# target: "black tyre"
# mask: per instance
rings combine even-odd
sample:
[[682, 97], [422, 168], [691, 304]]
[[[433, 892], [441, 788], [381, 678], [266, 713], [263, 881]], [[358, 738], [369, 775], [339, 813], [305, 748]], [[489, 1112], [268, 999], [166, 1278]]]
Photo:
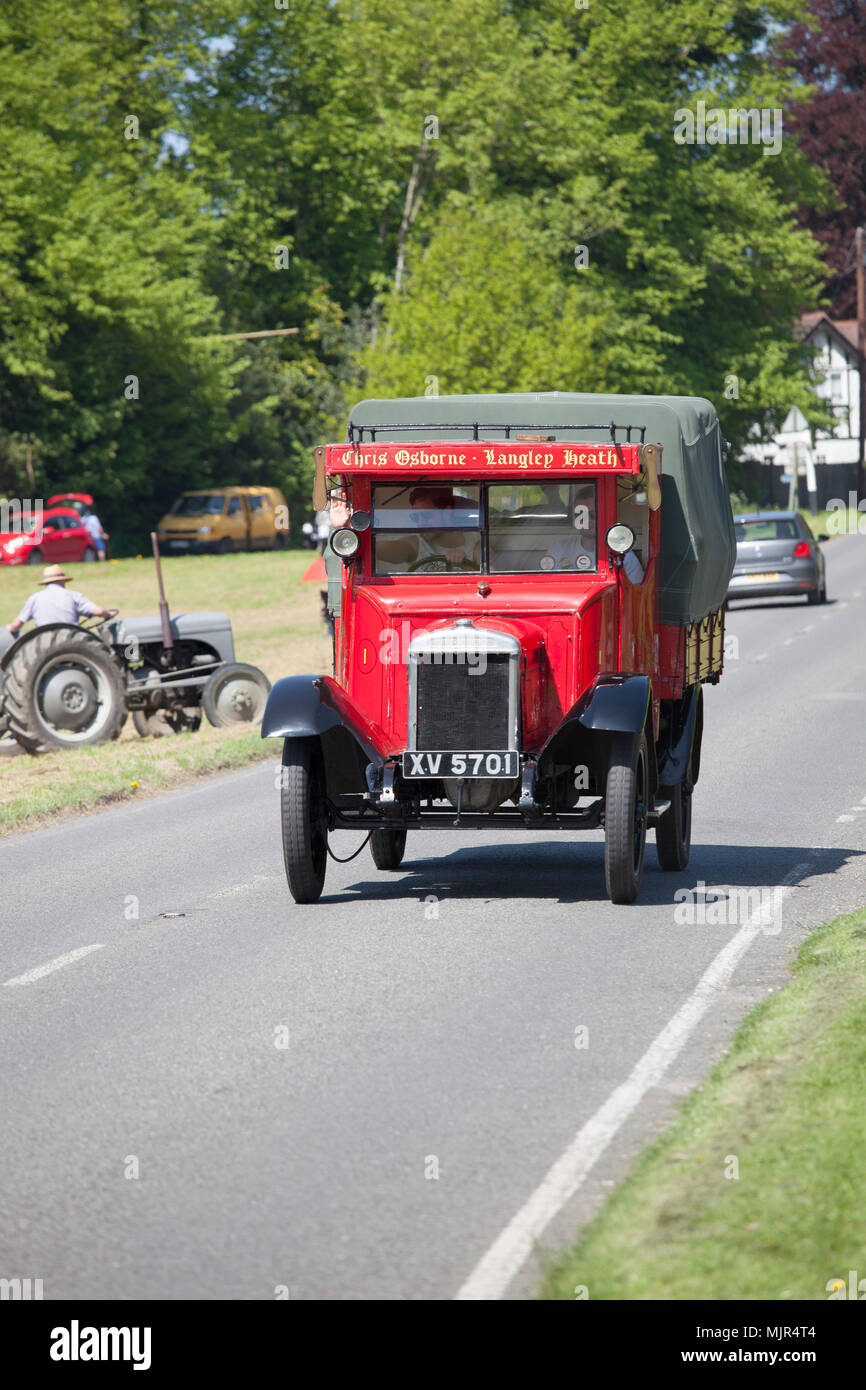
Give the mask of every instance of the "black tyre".
[[374, 830], [370, 837], [370, 846], [373, 859], [377, 868], [381, 870], [396, 870], [401, 864], [405, 850], [407, 834], [406, 829], [394, 830]]
[[224, 555], [230, 553], [233, 549], [232, 541], [228, 538], [223, 538], [218, 544], [216, 548], [216, 553]]
[[289, 888], [296, 904], [311, 904], [317, 902], [322, 892], [326, 873], [328, 832], [324, 794], [324, 775], [318, 742], [309, 738], [285, 739], [282, 764], [281, 813], [283, 856]]
[[7, 668], [3, 704], [11, 733], [30, 752], [46, 747], [69, 748], [112, 741], [119, 736], [127, 715], [123, 676], [110, 651], [96, 636], [67, 627], [44, 630], [37, 629], [18, 648]]
[[643, 733], [637, 741], [627, 735], [619, 735], [614, 739], [606, 784], [605, 807], [605, 875], [607, 891], [611, 901], [620, 904], [633, 903], [639, 891], [644, 869], [646, 834], [646, 812], [648, 788], [646, 739]]
[[39, 565], [43, 564], [44, 558], [43, 553], [40, 549], [36, 548], [31, 551], [28, 557], [27, 563], [31, 565]]
[[690, 855], [692, 808], [692, 795], [680, 784], [673, 789], [670, 808], [660, 818], [656, 826], [656, 851], [660, 868], [665, 871], [681, 871], [686, 868]]
[[97, 553], [92, 547], [88, 546], [85, 550], [82, 557], [82, 562], [87, 563], [96, 562], [97, 558]]
[[826, 580], [822, 579], [816, 589], [807, 593], [807, 600], [810, 605], [824, 604], [827, 600]]
[[218, 668], [211, 676], [202, 691], [201, 705], [210, 723], [216, 727], [225, 727], [240, 724], [261, 722], [271, 685], [263, 672], [254, 666], [242, 663], [230, 663]]

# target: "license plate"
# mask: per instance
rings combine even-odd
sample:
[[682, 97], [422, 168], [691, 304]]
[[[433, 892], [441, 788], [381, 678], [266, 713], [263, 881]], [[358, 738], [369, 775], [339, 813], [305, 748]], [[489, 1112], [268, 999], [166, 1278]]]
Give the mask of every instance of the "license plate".
[[517, 777], [519, 773], [519, 756], [516, 750], [505, 751], [461, 752], [450, 751], [434, 752], [404, 752], [403, 757], [403, 776], [407, 778], [460, 777], [492, 778], [497, 777]]
[[190, 542], [187, 540], [173, 540], [168, 543], [170, 549], [177, 549], [188, 548]]
[[760, 573], [748, 574], [741, 576], [746, 580], [750, 582], [760, 582], [775, 581], [780, 577], [778, 572]]

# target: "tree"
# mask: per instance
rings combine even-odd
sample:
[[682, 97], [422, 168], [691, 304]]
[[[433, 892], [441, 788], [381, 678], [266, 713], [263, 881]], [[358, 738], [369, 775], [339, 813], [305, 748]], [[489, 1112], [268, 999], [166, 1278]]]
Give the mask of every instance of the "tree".
[[[813, 414], [808, 356], [792, 336], [792, 324], [819, 291], [822, 269], [815, 242], [794, 224], [794, 203], [820, 198], [823, 184], [789, 140], [774, 157], [757, 144], [687, 145], [673, 140], [678, 112], [703, 99], [709, 107], [788, 109], [798, 85], [766, 52], [767, 24], [791, 15], [791, 4], [690, 0], [677, 6], [677, 23], [651, 0], [611, 0], [567, 17], [560, 6], [543, 3], [508, 8], [511, 91], [533, 94], [499, 150], [490, 132], [479, 132], [472, 164], [453, 159], [449, 188], [437, 179], [410, 237], [406, 291], [388, 300], [387, 329], [365, 356], [370, 388], [383, 389], [439, 371], [452, 391], [517, 385], [707, 395], [719, 404], [726, 434], [737, 442], [757, 418], [769, 429], [794, 400]], [[496, 251], [496, 219], [509, 228], [506, 256]], [[432, 71], [443, 69], [433, 39], [426, 49]], [[564, 346], [551, 360], [550, 335]]]
[[794, 113], [793, 124], [801, 150], [823, 171], [836, 195], [837, 204], [818, 208], [807, 205], [800, 208], [800, 219], [826, 248], [826, 259], [831, 271], [832, 312], [836, 318], [853, 317], [857, 311], [852, 248], [855, 228], [866, 224], [866, 11], [861, 0], [810, 0], [807, 22], [792, 26], [780, 43], [783, 60], [791, 62], [802, 81], [812, 90], [809, 99]]

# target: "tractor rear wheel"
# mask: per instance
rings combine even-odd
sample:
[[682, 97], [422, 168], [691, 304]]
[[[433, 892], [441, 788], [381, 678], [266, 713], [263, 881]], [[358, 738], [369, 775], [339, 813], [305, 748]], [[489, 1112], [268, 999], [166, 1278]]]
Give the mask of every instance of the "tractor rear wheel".
[[325, 797], [324, 772], [318, 742], [308, 738], [285, 739], [282, 764], [281, 805], [281, 821], [284, 862], [290, 892], [297, 904], [310, 904], [317, 902], [323, 890], [327, 863], [328, 830]]
[[7, 668], [3, 696], [4, 711], [12, 734], [31, 753], [43, 747], [69, 748], [106, 742], [118, 738], [127, 716], [123, 675], [109, 650], [100, 639], [83, 631], [67, 627], [35, 630], [17, 649]]

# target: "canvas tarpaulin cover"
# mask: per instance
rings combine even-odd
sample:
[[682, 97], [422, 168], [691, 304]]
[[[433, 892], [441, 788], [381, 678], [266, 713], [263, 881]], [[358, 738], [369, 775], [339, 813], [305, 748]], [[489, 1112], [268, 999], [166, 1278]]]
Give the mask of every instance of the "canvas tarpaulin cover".
[[617, 442], [625, 442], [627, 426], [632, 426], [631, 442], [657, 443], [663, 447], [660, 576], [660, 622], [686, 624], [717, 610], [725, 599], [735, 557], [735, 539], [718, 419], [713, 405], [703, 398], [551, 392], [362, 400], [350, 412], [350, 427], [374, 430], [377, 441], [423, 440], [424, 429], [407, 429], [400, 426], [431, 426], [430, 439], [470, 439], [477, 424], [480, 439], [504, 439], [506, 428], [545, 431], [559, 440], [608, 440], [611, 420], [617, 427]]

